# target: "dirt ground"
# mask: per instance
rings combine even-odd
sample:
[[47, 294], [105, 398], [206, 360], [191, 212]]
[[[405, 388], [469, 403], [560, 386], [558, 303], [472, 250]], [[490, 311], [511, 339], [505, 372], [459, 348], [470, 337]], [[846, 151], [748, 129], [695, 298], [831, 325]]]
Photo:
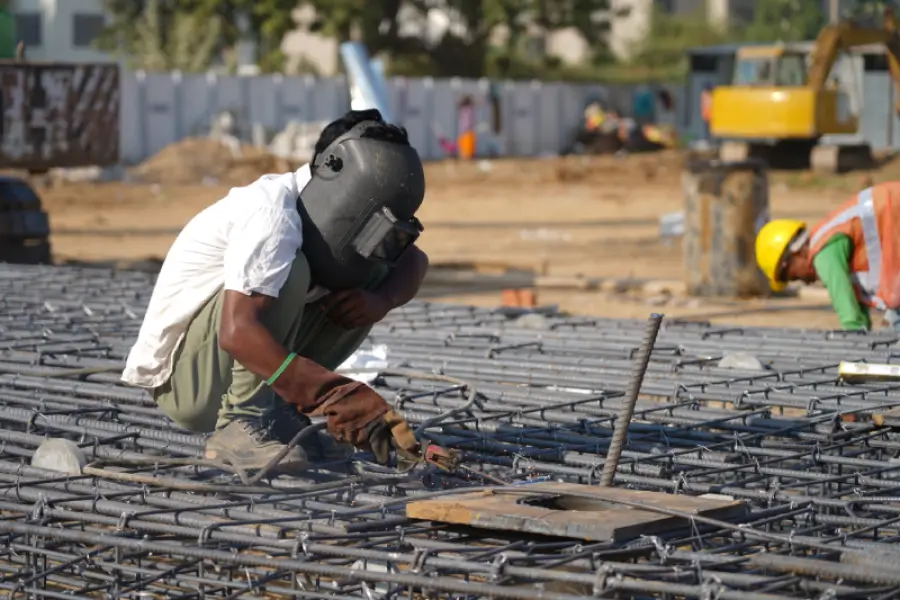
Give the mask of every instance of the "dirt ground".
[[[436, 163], [427, 165], [428, 193], [420, 216], [426, 228], [420, 243], [435, 265], [464, 262], [506, 264], [538, 271], [545, 275], [635, 278], [658, 280], [657, 286], [637, 292], [537, 290], [539, 304], [555, 304], [576, 314], [642, 318], [654, 311], [668, 315], [747, 325], [837, 327], [837, 321], [824, 298], [783, 298], [752, 301], [691, 299], [677, 289], [684, 272], [680, 243], [659, 239], [659, 216], [683, 209], [680, 178], [684, 155], [674, 152], [626, 157], [579, 157], [492, 161], [488, 163]], [[257, 162], [254, 167], [202, 177], [185, 174], [184, 158], [173, 158], [179, 168], [144, 169], [145, 182], [114, 182], [92, 183], [62, 182], [36, 186], [51, 217], [53, 250], [57, 261], [132, 261], [162, 259], [178, 231], [195, 213], [224, 195], [230, 185], [252, 180], [256, 173], [278, 167]], [[873, 173], [821, 178], [801, 173], [776, 173], [771, 176], [771, 210], [774, 217], [818, 219], [869, 181], [891, 178], [892, 167]], [[473, 292], [458, 286], [432, 285], [423, 290], [423, 298], [495, 306], [501, 302], [501, 283], [493, 290]], [[166, 177], [166, 172], [177, 172], [177, 177]]]

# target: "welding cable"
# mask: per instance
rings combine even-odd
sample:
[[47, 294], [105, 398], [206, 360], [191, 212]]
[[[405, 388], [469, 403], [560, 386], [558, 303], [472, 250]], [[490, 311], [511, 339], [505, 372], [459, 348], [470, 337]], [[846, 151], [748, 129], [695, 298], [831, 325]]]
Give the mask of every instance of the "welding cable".
[[372, 374], [378, 376], [404, 377], [408, 379], [416, 379], [450, 384], [458, 387], [467, 390], [466, 401], [463, 405], [448, 410], [419, 424], [414, 430], [417, 438], [428, 428], [441, 424], [457, 415], [470, 410], [478, 404], [478, 391], [476, 386], [469, 380], [456, 377], [413, 369], [401, 368], [365, 368], [361, 369], [353, 368], [340, 369], [335, 372], [343, 374]]
[[[377, 376], [390, 376], [449, 383], [467, 390], [467, 402], [461, 406], [454, 408], [421, 423], [414, 430], [417, 439], [422, 440], [422, 435], [426, 429], [442, 423], [461, 413], [469, 411], [477, 402], [478, 396], [477, 389], [469, 381], [454, 377], [407, 369], [359, 369], [350, 368], [337, 370], [336, 373], [373, 374]], [[270, 462], [250, 478], [244, 473], [238, 473], [245, 485], [253, 485], [259, 482], [276, 467], [286, 455], [304, 439], [313, 433], [326, 429], [325, 423], [308, 426], [299, 432], [279, 452]], [[401, 479], [407, 477], [419, 463], [425, 463], [421, 457], [418, 462], [412, 460], [408, 466], [395, 469], [386, 468], [367, 461], [357, 459], [353, 461], [356, 472], [364, 476], [370, 476], [388, 479]]]
[[[265, 466], [252, 476], [225, 463], [207, 461], [197, 458], [176, 458], [156, 457], [148, 458], [145, 465], [190, 466], [220, 469], [238, 476], [245, 486], [254, 486], [274, 470], [284, 457], [305, 438], [326, 428], [325, 422], [308, 426], [299, 431]], [[415, 428], [416, 437], [420, 439], [425, 429], [439, 424], [469, 410], [477, 404], [478, 392], [471, 382], [459, 378], [408, 369], [345, 369], [345, 373], [385, 375], [448, 383], [467, 390], [467, 403], [425, 421]], [[143, 484], [171, 486], [182, 491], [218, 493], [234, 491], [233, 486], [182, 482], [166, 478], [129, 473], [123, 473], [100, 468], [104, 466], [133, 466], [141, 461], [132, 460], [126, 461], [98, 461], [86, 466], [83, 473], [102, 478]], [[356, 459], [352, 461], [361, 481], [376, 478], [393, 480], [407, 478], [416, 467], [425, 461], [412, 462], [407, 466], [396, 469], [385, 468], [372, 462]], [[101, 369], [109, 371], [110, 367], [81, 369], [64, 372], [66, 376], [84, 375]], [[326, 490], [340, 482], [319, 485], [310, 489]], [[271, 492], [271, 488], [259, 488], [258, 494]], [[250, 492], [245, 487], [242, 492]]]
[[[354, 467], [357, 474], [388, 479], [401, 479], [410, 475], [415, 467], [425, 463], [424, 454], [427, 443], [424, 439], [424, 433], [426, 429], [440, 425], [458, 415], [469, 411], [478, 405], [478, 389], [471, 381], [456, 377], [411, 369], [407, 369], [402, 368], [365, 368], [361, 369], [353, 368], [340, 369], [336, 371], [345, 375], [352, 374], [371, 374], [377, 377], [385, 376], [398, 377], [443, 383], [448, 383], [466, 391], [466, 401], [462, 405], [448, 410], [424, 421], [414, 428], [414, 434], [422, 447], [422, 456], [403, 467], [394, 468], [384, 467], [368, 461], [354, 460]], [[434, 467], [427, 466], [426, 471], [434, 470]]]
[[327, 423], [311, 424], [300, 430], [268, 463], [253, 476], [248, 476], [243, 470], [238, 474], [245, 485], [255, 485], [270, 473], [283, 460], [285, 456], [303, 440], [313, 434], [326, 429]]

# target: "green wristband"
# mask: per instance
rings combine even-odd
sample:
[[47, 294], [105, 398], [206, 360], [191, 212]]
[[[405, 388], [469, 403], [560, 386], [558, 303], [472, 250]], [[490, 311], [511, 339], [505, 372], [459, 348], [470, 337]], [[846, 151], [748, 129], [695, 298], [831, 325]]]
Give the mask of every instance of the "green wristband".
[[291, 352], [287, 357], [281, 365], [273, 375], [266, 381], [267, 385], [271, 387], [283, 373], [289, 365], [296, 357], [296, 353]]

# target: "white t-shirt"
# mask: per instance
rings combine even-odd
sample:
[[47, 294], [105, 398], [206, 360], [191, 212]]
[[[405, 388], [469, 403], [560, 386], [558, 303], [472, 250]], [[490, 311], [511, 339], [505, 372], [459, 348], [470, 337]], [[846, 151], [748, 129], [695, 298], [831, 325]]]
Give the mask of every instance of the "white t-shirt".
[[[303, 241], [301, 219], [296, 207], [298, 195], [310, 180], [309, 167], [305, 166], [295, 172], [279, 175], [265, 175], [248, 186], [231, 189], [227, 195], [195, 216], [181, 231], [169, 251], [159, 273], [138, 337], [127, 358], [122, 381], [132, 385], [152, 389], [165, 383], [171, 375], [174, 355], [192, 319], [209, 299], [223, 288], [247, 294], [256, 293], [277, 297], [289, 274], [293, 260]], [[306, 300], [312, 302], [326, 294], [326, 290], [313, 288]]]

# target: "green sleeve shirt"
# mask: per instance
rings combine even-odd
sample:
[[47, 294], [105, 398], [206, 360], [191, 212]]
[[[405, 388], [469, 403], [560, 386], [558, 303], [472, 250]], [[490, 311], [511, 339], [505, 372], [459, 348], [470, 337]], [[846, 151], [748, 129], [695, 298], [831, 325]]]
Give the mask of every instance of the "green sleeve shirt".
[[836, 234], [814, 258], [813, 265], [819, 278], [828, 290], [832, 305], [844, 330], [870, 330], [871, 324], [868, 309], [859, 303], [855, 293], [851, 277], [850, 263], [853, 250], [852, 240], [848, 236], [841, 234]]
[[0, 6], [0, 59], [12, 59], [16, 57], [16, 48], [18, 41], [16, 31], [15, 17], [9, 9]]

